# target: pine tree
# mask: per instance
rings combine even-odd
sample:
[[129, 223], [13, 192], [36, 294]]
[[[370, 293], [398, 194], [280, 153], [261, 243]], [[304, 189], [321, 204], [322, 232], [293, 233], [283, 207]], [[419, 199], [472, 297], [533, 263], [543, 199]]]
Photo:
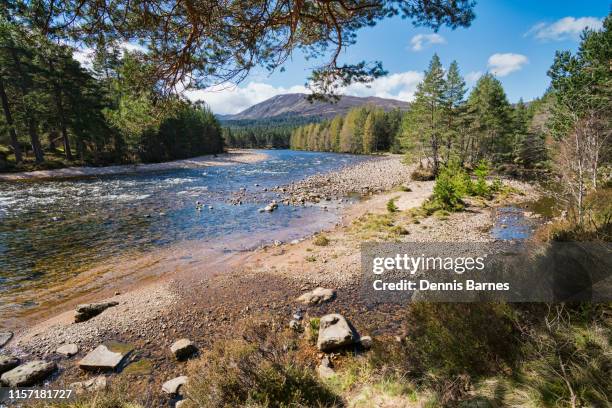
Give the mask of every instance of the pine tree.
[[415, 97], [410, 114], [410, 119], [404, 134], [410, 140], [403, 143], [406, 145], [414, 145], [416, 141], [421, 147], [432, 163], [432, 171], [437, 175], [440, 165], [440, 150], [443, 131], [443, 115], [445, 88], [444, 72], [438, 55], [434, 54], [428, 68], [425, 72], [424, 80], [418, 85]]
[[453, 143], [462, 135], [460, 124], [463, 111], [465, 92], [466, 94], [465, 82], [460, 74], [457, 62], [453, 61], [450, 65], [446, 76], [446, 80], [444, 84], [444, 94], [443, 98], [444, 112], [444, 124], [445, 122], [444, 136], [446, 143], [446, 164], [450, 161], [451, 152], [453, 148]]
[[485, 156], [496, 162], [510, 161], [512, 153], [512, 142], [510, 136], [513, 123], [511, 115], [511, 108], [502, 85], [492, 74], [485, 74], [477, 82], [468, 99], [468, 112], [470, 119], [472, 137], [468, 148], [470, 152], [470, 163], [475, 163]]

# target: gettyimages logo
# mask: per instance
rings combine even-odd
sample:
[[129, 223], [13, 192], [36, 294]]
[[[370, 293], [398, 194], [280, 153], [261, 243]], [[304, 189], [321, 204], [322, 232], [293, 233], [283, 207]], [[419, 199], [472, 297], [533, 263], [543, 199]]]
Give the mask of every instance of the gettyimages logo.
[[489, 301], [526, 302], [581, 301], [612, 301], [612, 246], [606, 243], [555, 243], [539, 244], [508, 242], [489, 243], [362, 243], [362, 266], [364, 295], [369, 301], [380, 302], [429, 301], [442, 302], [466, 302]]

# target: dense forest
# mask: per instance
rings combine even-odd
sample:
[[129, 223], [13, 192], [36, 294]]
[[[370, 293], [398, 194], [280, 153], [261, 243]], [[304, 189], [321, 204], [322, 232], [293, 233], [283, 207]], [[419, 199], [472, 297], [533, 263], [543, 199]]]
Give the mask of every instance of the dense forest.
[[224, 142], [226, 146], [236, 148], [290, 148], [290, 137], [293, 130], [301, 125], [319, 122], [323, 118], [316, 116], [290, 116], [286, 115], [270, 118], [253, 120], [249, 119], [235, 120], [222, 120]]
[[144, 54], [121, 49], [115, 44], [102, 41], [95, 45], [91, 69], [85, 69], [73, 56], [73, 48], [60, 42], [54, 42], [36, 32], [0, 16], [0, 97], [2, 104], [0, 119], [0, 169], [42, 168], [87, 163], [99, 165], [112, 163], [155, 162], [219, 152], [223, 149], [221, 128], [217, 120], [207, 107], [189, 102], [179, 96], [162, 92], [155, 79], [153, 65], [145, 61]]
[[423, 81], [419, 85], [410, 110], [406, 112], [395, 111], [387, 112], [371, 107], [355, 108], [347, 114], [319, 124], [311, 124], [294, 129], [291, 136], [291, 147], [295, 149], [356, 153], [371, 153], [380, 151], [405, 152], [420, 159], [429, 161], [435, 175], [442, 164], [456, 158], [463, 164], [473, 164], [486, 157], [494, 162], [520, 164], [526, 167], [538, 166], [546, 159], [543, 134], [530, 126], [536, 108], [543, 104], [539, 101], [533, 102], [529, 107], [521, 100], [515, 106], [509, 103], [501, 83], [492, 74], [485, 74], [478, 81], [466, 99], [466, 84], [459, 72], [458, 64], [453, 61], [445, 71], [438, 56], [434, 54]]
[[317, 124], [309, 124], [295, 129], [292, 133], [290, 143], [291, 149], [340, 152], [351, 153], [370, 153], [390, 150], [396, 153], [400, 151], [399, 137], [399, 131], [404, 113], [399, 110], [393, 110], [387, 113], [382, 109], [372, 106], [364, 106], [351, 109], [346, 115], [337, 117]]

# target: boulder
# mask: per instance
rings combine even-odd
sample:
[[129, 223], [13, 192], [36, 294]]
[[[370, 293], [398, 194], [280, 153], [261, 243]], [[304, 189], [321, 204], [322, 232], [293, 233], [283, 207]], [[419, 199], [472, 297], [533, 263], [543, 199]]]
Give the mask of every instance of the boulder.
[[13, 333], [11, 332], [6, 331], [4, 332], [0, 332], [0, 348], [7, 344], [11, 339], [13, 337]]
[[12, 356], [4, 355], [0, 355], [0, 374], [1, 374], [10, 370], [18, 366], [19, 362], [20, 362], [18, 358]]
[[77, 345], [75, 344], [65, 344], [61, 346], [56, 350], [56, 353], [64, 356], [69, 357], [73, 356], [77, 354], [79, 350]]
[[101, 313], [108, 308], [113, 307], [119, 304], [118, 302], [114, 301], [109, 302], [95, 303], [78, 305], [76, 309], [75, 316], [75, 323], [83, 322], [88, 320], [96, 316]]
[[336, 295], [336, 290], [318, 287], [313, 290], [305, 293], [298, 297], [297, 301], [307, 305], [314, 305], [319, 304], [330, 301], [334, 299]]
[[349, 345], [354, 343], [357, 336], [352, 329], [345, 318], [339, 314], [330, 314], [324, 316], [320, 319], [318, 340], [317, 343], [319, 350], [326, 352], [345, 346]]
[[16, 367], [2, 374], [0, 378], [0, 383], [8, 387], [25, 387], [34, 385], [44, 380], [58, 368], [54, 362], [48, 362], [40, 360], [35, 360]]
[[86, 381], [71, 383], [68, 387], [72, 389], [78, 394], [86, 392], [101, 391], [106, 389], [107, 385], [107, 380], [105, 376], [99, 376]]
[[177, 360], [181, 361], [187, 359], [197, 352], [198, 350], [194, 343], [188, 339], [184, 338], [176, 341], [172, 344], [170, 348], [172, 353], [173, 353]]
[[116, 370], [127, 356], [131, 353], [133, 349], [131, 346], [124, 344], [112, 342], [112, 343], [100, 345], [84, 357], [78, 364], [81, 369], [92, 371], [112, 371]]
[[187, 383], [189, 377], [185, 376], [180, 376], [165, 382], [162, 386], [162, 391], [167, 394], [171, 395], [175, 395], [179, 393], [180, 387]]

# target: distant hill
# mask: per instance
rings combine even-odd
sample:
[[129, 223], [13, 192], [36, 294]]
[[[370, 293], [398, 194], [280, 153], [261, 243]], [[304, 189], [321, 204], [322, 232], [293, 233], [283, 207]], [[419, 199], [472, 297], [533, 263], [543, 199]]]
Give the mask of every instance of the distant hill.
[[288, 94], [278, 95], [252, 106], [241, 112], [233, 115], [219, 115], [219, 119], [223, 121], [258, 121], [263, 119], [274, 120], [285, 118], [293, 118], [300, 117], [306, 119], [311, 118], [317, 120], [333, 117], [337, 115], [344, 115], [352, 108], [365, 105], [373, 105], [382, 108], [387, 111], [397, 108], [404, 110], [408, 109], [409, 103], [397, 100], [374, 97], [343, 96], [337, 103], [318, 101], [311, 103], [307, 100], [307, 94], [294, 93], [296, 94]]

